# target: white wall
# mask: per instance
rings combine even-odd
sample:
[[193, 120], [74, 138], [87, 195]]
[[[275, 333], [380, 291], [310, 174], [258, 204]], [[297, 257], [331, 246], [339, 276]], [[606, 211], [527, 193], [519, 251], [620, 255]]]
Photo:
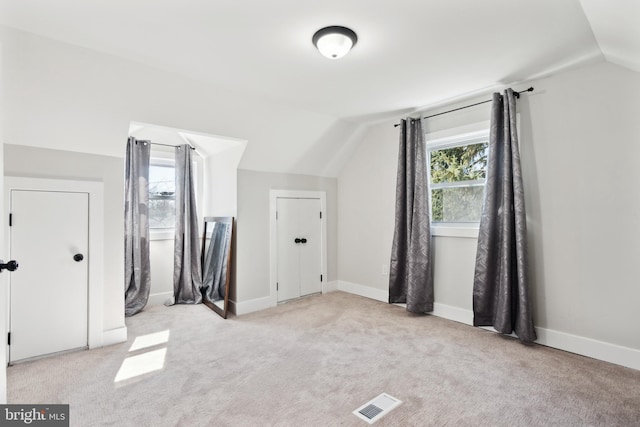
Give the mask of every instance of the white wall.
[[149, 306], [162, 304], [173, 297], [173, 284], [175, 244], [173, 230], [166, 232], [167, 236], [160, 239], [152, 239], [149, 246], [150, 256], [150, 272], [151, 280], [150, 293], [148, 303]]
[[17, 176], [95, 181], [103, 181], [104, 189], [104, 251], [103, 330], [108, 331], [124, 327], [124, 239], [123, 191], [124, 185], [124, 160], [120, 158], [68, 152], [64, 151], [4, 144], [4, 175], [9, 176]]
[[[521, 123], [521, 149], [526, 197], [534, 321], [540, 331], [562, 339], [585, 338], [625, 348], [626, 354], [636, 355], [640, 347], [640, 323], [637, 306], [640, 296], [636, 267], [640, 254], [640, 203], [636, 165], [640, 150], [640, 74], [603, 62], [533, 82], [535, 92], [524, 96], [518, 101]], [[338, 279], [385, 292], [388, 287], [388, 276], [381, 276], [381, 265], [389, 262], [393, 232], [398, 133], [392, 122], [372, 126], [339, 177]], [[476, 239], [435, 236], [435, 302], [466, 312], [472, 309], [472, 286]], [[489, 104], [426, 120], [428, 132], [485, 120], [489, 117]], [[490, 98], [486, 96], [469, 102]]]
[[327, 203], [327, 282], [337, 280], [337, 180], [333, 178], [323, 178], [303, 175], [279, 174], [238, 170], [238, 194], [236, 283], [230, 293], [230, 299], [240, 303], [268, 297], [270, 293], [270, 264], [269, 193], [270, 189], [291, 190], [325, 191]]
[[237, 216], [237, 169], [246, 146], [244, 143], [240, 143], [236, 146], [210, 155], [206, 160], [205, 181], [207, 186], [204, 199], [205, 209], [205, 216]]

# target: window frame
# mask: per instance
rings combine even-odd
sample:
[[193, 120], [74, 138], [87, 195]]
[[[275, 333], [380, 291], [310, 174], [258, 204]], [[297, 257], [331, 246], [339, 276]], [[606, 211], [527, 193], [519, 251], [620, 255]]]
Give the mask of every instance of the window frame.
[[[175, 225], [174, 227], [158, 228], [149, 227], [150, 236], [151, 240], [166, 240], [173, 239], [175, 234]], [[156, 166], [159, 167], [171, 167], [175, 170], [175, 159], [171, 157], [162, 155], [159, 155], [156, 153], [150, 157], [150, 167]], [[175, 192], [174, 194], [174, 200], [175, 198]]]
[[[198, 225], [203, 224], [204, 186], [205, 163], [203, 158], [196, 152], [192, 159], [194, 182], [194, 190], [196, 195], [197, 205]], [[151, 152], [150, 161], [150, 165], [159, 164], [172, 165], [175, 169], [175, 150], [171, 148], [167, 149], [161, 146], [159, 147], [153, 146]], [[175, 236], [175, 228], [149, 228], [149, 237], [150, 241], [170, 240], [174, 240]]]
[[431, 153], [435, 151], [457, 147], [482, 143], [488, 143], [489, 139], [489, 123], [479, 124], [480, 130], [461, 132], [454, 129], [449, 132], [447, 136], [443, 136], [434, 138], [435, 134], [426, 135], [425, 141], [427, 169], [427, 177], [429, 184], [429, 206], [430, 212], [431, 234], [435, 236], [466, 237], [473, 238], [477, 238], [479, 227], [479, 221], [453, 222], [449, 221], [435, 222], [431, 220], [433, 204], [432, 201], [432, 191], [438, 189], [480, 186], [484, 187], [486, 183], [486, 179], [478, 180], [473, 180], [445, 183], [439, 183], [435, 184], [431, 182]]

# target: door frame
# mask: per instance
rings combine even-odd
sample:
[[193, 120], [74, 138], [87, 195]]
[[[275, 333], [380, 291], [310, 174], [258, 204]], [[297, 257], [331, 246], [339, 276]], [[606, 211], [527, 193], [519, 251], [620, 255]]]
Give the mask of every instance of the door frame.
[[272, 189], [270, 193], [270, 292], [269, 297], [271, 302], [271, 306], [277, 306], [278, 302], [277, 289], [277, 263], [278, 259], [277, 246], [277, 222], [276, 215], [278, 198], [309, 199], [319, 199], [321, 212], [322, 212], [321, 225], [321, 274], [323, 275], [322, 288], [322, 293], [326, 293], [327, 289], [326, 285], [327, 281], [327, 231], [326, 222], [327, 218], [326, 199], [326, 191], [276, 190]]
[[[16, 177], [6, 176], [4, 186], [4, 199], [5, 213], [9, 212], [11, 205], [11, 190], [88, 193], [89, 201], [88, 260], [88, 299], [87, 303], [88, 309], [88, 347], [92, 348], [103, 347], [103, 299], [104, 277], [104, 190], [102, 182], [23, 177]], [[3, 215], [5, 219], [4, 227], [6, 239], [5, 254], [10, 254], [11, 242], [11, 236], [9, 224], [9, 215]], [[10, 329], [10, 312], [7, 310], [6, 321]], [[10, 293], [7, 303], [10, 308]], [[7, 345], [6, 351], [10, 350]]]

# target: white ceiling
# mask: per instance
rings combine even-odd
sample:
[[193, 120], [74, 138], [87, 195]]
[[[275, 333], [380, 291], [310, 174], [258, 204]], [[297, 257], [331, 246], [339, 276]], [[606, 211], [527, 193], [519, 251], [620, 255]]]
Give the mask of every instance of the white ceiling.
[[[467, 94], [528, 80], [565, 67], [604, 57], [640, 71], [638, 0], [535, 0], [324, 0], [320, 2], [293, 0], [126, 0], [94, 1], [72, 0], [0, 0], [0, 24], [139, 62], [269, 101], [361, 122], [383, 115], [416, 109]], [[315, 30], [328, 25], [345, 25], [357, 32], [359, 40], [352, 52], [341, 60], [329, 60], [321, 56], [310, 43]]]

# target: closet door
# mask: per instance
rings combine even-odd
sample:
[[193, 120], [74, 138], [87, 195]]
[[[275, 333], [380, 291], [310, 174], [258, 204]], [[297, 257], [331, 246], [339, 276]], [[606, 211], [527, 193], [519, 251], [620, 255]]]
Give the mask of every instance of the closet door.
[[321, 279], [321, 225], [320, 210], [321, 208], [319, 199], [297, 199], [298, 213], [299, 234], [302, 242], [298, 244], [299, 258], [299, 272], [300, 296], [321, 292], [322, 288]]
[[299, 247], [295, 240], [299, 239], [298, 234], [298, 220], [296, 199], [277, 198], [277, 261], [278, 281], [277, 279], [278, 302], [300, 297], [299, 276]]
[[20, 261], [20, 268], [10, 276], [10, 330], [11, 334], [10, 357], [11, 362], [67, 350], [87, 347], [88, 340], [88, 255], [89, 194], [80, 192], [11, 190], [12, 225], [10, 229], [11, 243], [11, 256]]
[[277, 278], [278, 301], [284, 301], [302, 296], [321, 292], [322, 286], [321, 271], [322, 273], [321, 244], [321, 206], [320, 199], [286, 198], [277, 198], [277, 259]]

